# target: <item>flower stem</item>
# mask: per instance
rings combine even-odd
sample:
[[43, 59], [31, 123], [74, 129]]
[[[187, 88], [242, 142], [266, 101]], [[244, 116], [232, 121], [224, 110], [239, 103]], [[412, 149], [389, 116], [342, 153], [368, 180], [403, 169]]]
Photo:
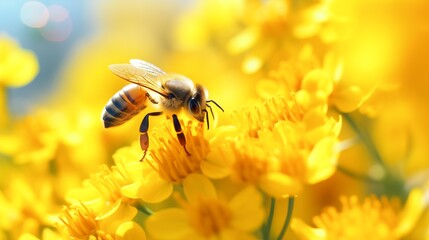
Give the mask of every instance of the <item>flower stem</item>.
[[374, 179], [369, 176], [366, 175], [353, 172], [350, 170], [339, 165], [337, 166], [337, 170], [341, 171], [344, 174], [350, 177], [360, 180], [362, 180], [369, 183], [378, 183], [378, 181]]
[[277, 239], [278, 240], [282, 240], [284, 235], [285, 234], [291, 220], [293, 212], [294, 205], [295, 199], [295, 197], [291, 196], [290, 195], [288, 202], [288, 206], [286, 218], [283, 226]]
[[7, 100], [6, 89], [4, 86], [0, 85], [0, 129], [6, 129], [8, 122], [8, 117]]
[[264, 234], [263, 239], [269, 240], [270, 239], [270, 235], [271, 227], [274, 216], [275, 206], [276, 202], [275, 198], [271, 197], [270, 205], [270, 209], [269, 214], [266, 225], [264, 227], [263, 236]]
[[137, 207], [138, 210], [146, 215], [150, 216], [151, 215], [153, 214], [153, 211], [145, 206], [141, 204], [138, 204]]
[[350, 115], [351, 114], [345, 113], [341, 113], [344, 118], [358, 135], [366, 147], [367, 149], [373, 157], [374, 160], [378, 163], [387, 171], [387, 167], [384, 162], [375, 145], [371, 138], [368, 135], [363, 129], [359, 128], [359, 127]]

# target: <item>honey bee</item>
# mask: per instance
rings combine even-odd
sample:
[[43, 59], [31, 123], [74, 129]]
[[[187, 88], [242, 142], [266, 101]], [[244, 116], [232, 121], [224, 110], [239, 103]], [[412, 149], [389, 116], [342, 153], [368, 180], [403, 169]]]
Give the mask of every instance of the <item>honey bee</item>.
[[116, 75], [130, 82], [130, 83], [114, 94], [103, 109], [102, 118], [105, 128], [117, 126], [122, 124], [129, 120], [147, 107], [147, 99], [156, 106], [159, 106], [160, 111], [147, 113], [143, 119], [140, 126], [140, 144], [143, 154], [142, 161], [146, 155], [149, 145], [149, 138], [147, 133], [149, 126], [149, 117], [162, 115], [163, 113], [167, 114], [167, 117], [171, 116], [178, 139], [187, 154], [190, 155], [186, 148], [186, 140], [181, 128], [180, 123], [176, 114], [183, 110], [201, 123], [207, 117], [207, 128], [209, 128], [208, 107], [214, 119], [213, 111], [209, 103], [214, 104], [223, 111], [222, 107], [212, 100], [208, 100], [208, 92], [206, 88], [199, 84], [194, 84], [192, 80], [184, 76], [176, 74], [168, 74], [154, 65], [145, 61], [136, 59], [132, 59], [129, 64], [113, 64], [108, 67]]

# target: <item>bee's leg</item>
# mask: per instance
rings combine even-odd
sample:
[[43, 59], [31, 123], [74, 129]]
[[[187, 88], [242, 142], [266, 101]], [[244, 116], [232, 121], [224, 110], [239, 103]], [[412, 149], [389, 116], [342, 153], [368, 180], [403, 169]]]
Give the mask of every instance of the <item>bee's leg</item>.
[[173, 122], [175, 130], [177, 134], [177, 137], [180, 143], [184, 148], [184, 149], [188, 156], [190, 156], [190, 153], [187, 151], [186, 146], [186, 140], [185, 135], [184, 135], [179, 121], [176, 114], [174, 114], [172, 115], [173, 119]]
[[149, 147], [149, 138], [147, 133], [149, 126], [149, 116], [158, 116], [162, 114], [162, 112], [154, 112], [146, 114], [146, 115], [142, 121], [141, 125], [140, 126], [140, 144], [141, 148], [144, 152], [144, 154], [141, 160], [139, 161], [143, 161], [146, 155], [148, 147]]

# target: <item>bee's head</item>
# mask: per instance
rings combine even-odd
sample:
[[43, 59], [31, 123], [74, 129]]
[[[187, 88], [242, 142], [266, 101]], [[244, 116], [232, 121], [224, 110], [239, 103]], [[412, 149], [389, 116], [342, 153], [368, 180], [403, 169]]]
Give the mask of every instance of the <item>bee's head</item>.
[[200, 84], [196, 84], [196, 90], [194, 94], [191, 97], [188, 102], [188, 109], [191, 115], [196, 119], [201, 122], [203, 122], [206, 114], [206, 103], [208, 95], [208, 93], [206, 89], [201, 85]]
[[188, 105], [188, 109], [191, 115], [196, 119], [201, 122], [204, 122], [205, 115], [207, 119], [207, 126], [209, 129], [209, 123], [207, 107], [210, 109], [211, 114], [214, 119], [214, 115], [211, 106], [207, 103], [212, 102], [223, 111], [223, 110], [217, 103], [212, 100], [208, 100], [208, 91], [202, 85], [198, 84], [196, 84], [196, 90], [189, 100]]

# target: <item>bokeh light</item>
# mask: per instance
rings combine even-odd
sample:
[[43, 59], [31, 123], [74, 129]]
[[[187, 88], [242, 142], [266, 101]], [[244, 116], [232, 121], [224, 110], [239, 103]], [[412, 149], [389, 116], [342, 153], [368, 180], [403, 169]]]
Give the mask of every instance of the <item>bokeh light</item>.
[[33, 28], [39, 28], [44, 27], [47, 23], [49, 19], [50, 15], [48, 8], [42, 3], [38, 1], [28, 1], [22, 5], [20, 16], [21, 16], [21, 21], [26, 25]]

